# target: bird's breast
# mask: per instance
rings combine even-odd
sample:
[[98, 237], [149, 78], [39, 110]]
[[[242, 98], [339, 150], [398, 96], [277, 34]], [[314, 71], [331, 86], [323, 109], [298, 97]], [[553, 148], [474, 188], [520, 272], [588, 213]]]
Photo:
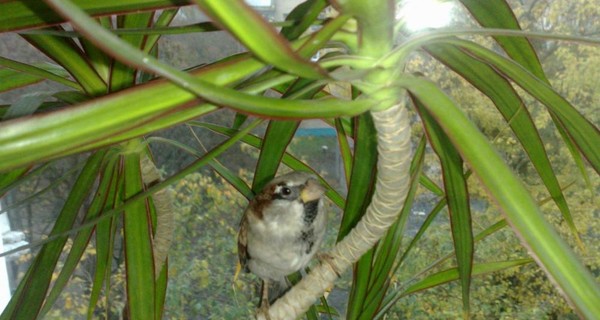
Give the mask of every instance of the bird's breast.
[[261, 277], [274, 279], [285, 276], [305, 267], [310, 261], [321, 243], [325, 230], [325, 216], [322, 209], [322, 203], [315, 202], [317, 206], [310, 213], [313, 217], [307, 217], [305, 205], [300, 202], [288, 203], [285, 211], [265, 211], [263, 218], [252, 224], [248, 234], [248, 252], [251, 259], [249, 266], [252, 271]]

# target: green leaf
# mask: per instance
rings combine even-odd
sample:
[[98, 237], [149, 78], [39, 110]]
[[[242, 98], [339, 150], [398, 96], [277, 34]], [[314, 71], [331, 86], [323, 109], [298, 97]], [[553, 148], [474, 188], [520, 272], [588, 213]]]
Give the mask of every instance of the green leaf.
[[[17, 122], [3, 123], [4, 130], [0, 132], [0, 171], [49, 158], [80, 152], [125, 140], [184, 121], [190, 120], [216, 108], [209, 105], [194, 106], [188, 103], [195, 97], [184, 90], [163, 82], [155, 81], [150, 84], [152, 90], [144, 86], [107, 98], [85, 104], [80, 107]], [[233, 106], [237, 105], [247, 113], [263, 113], [277, 117], [327, 117], [342, 114], [353, 115], [369, 108], [371, 104], [370, 100], [344, 101], [335, 99], [321, 100], [294, 100], [284, 101], [238, 93], [234, 90], [222, 88], [226, 84], [230, 84], [244, 78], [263, 67], [263, 64], [242, 55], [213, 65], [209, 68], [194, 73], [203, 78], [202, 83], [210, 82], [215, 84], [205, 91], [195, 87], [194, 92], [208, 94], [214, 97], [226, 98], [220, 102]], [[325, 40], [324, 36], [340, 27], [339, 23], [345, 21], [347, 17], [335, 19], [319, 31], [319, 40]], [[151, 65], [150, 60], [145, 60], [136, 49], [131, 48], [125, 52], [125, 56], [134, 55]], [[117, 38], [116, 47], [128, 46]], [[214, 95], [210, 94], [212, 89], [219, 91]], [[191, 81], [190, 75], [185, 74], [185, 78]], [[106, 43], [105, 50], [110, 44]], [[192, 82], [185, 82], [188, 86]], [[172, 112], [175, 108], [179, 112]]]
[[296, 39], [302, 35], [315, 21], [324, 8], [327, 6], [327, 1], [323, 0], [307, 0], [296, 7], [287, 15], [286, 20], [294, 23], [290, 26], [286, 26], [281, 29], [281, 33], [286, 39], [291, 40]]
[[[81, 37], [77, 40], [79, 40], [83, 49], [91, 64], [94, 69], [105, 83], [110, 83], [110, 79], [111, 67], [113, 63], [113, 60], [101, 50], [91, 41], [85, 38]], [[112, 20], [110, 16], [96, 18], [98, 22], [104, 27], [109, 29], [113, 27]], [[32, 32], [36, 31], [39, 32], [46, 31], [45, 29], [38, 31], [39, 30], [29, 31]]]
[[[116, 220], [114, 217], [107, 220], [102, 221], [97, 224], [95, 230], [96, 246], [96, 258], [95, 271], [89, 301], [87, 319], [93, 319], [95, 309], [98, 305], [99, 298], [104, 284], [106, 297], [110, 297], [113, 256], [114, 243], [116, 236]], [[112, 168], [112, 172], [108, 173], [112, 175], [112, 180], [107, 192], [107, 197], [104, 210], [109, 210], [121, 204], [122, 199], [119, 194], [123, 187], [124, 177], [121, 173], [121, 163], [116, 161]], [[109, 308], [108, 303], [109, 299], [106, 299], [107, 303], [105, 312], [108, 316]], [[111, 161], [117, 160], [118, 156], [113, 156]]]
[[[117, 61], [114, 61], [111, 67], [110, 78], [110, 92], [118, 91], [122, 89], [131, 87], [136, 83], [137, 70]], [[149, 26], [153, 17], [153, 12], [146, 12], [142, 13], [136, 13], [118, 17], [117, 22], [117, 28], [140, 28]], [[144, 35], [122, 35], [121, 38], [122, 39], [133, 46], [139, 49], [143, 48], [145, 37]]]
[[168, 280], [168, 259], [165, 263], [165, 267], [163, 267], [156, 281], [155, 288], [156, 292], [155, 293], [156, 298], [155, 309], [156, 320], [164, 319], [163, 317], [165, 306], [167, 292]]
[[[169, 10], [165, 10], [161, 12], [159, 16], [153, 24], [152, 28], [163, 28], [168, 26], [173, 20], [178, 13], [178, 9], [171, 9]], [[157, 43], [160, 38], [161, 34], [153, 34], [152, 35], [148, 35], [145, 39], [143, 48], [146, 53], [150, 52], [153, 48], [157, 48]], [[147, 27], [146, 28], [142, 27], [140, 30], [151, 29]]]
[[427, 175], [423, 173], [420, 177], [420, 184], [428, 190], [435, 194], [439, 196], [443, 196], [444, 194], [443, 190], [432, 180]]
[[415, 100], [415, 105], [420, 114], [431, 145], [440, 160], [444, 185], [449, 212], [455, 252], [462, 291], [463, 309], [464, 318], [468, 318], [470, 311], [470, 290], [474, 248], [470, 208], [467, 183], [463, 173], [463, 161], [460, 155], [453, 146], [449, 138], [443, 131], [429, 113], [420, 102]]
[[[74, 41], [68, 38], [44, 35], [22, 35], [22, 37], [38, 48], [57, 63], [65, 68], [75, 79], [87, 93], [92, 96], [100, 95], [106, 93], [106, 85], [96, 71], [91, 67], [87, 58]], [[56, 27], [57, 30], [63, 30]]]
[[419, 241], [432, 224], [437, 217], [440, 212], [447, 206], [447, 202], [445, 197], [437, 202], [433, 208], [428, 214], [415, 235], [407, 246], [403, 253], [398, 260], [396, 265], [396, 269], [400, 268], [400, 267]]
[[[459, 280], [459, 273], [457, 268], [452, 268], [431, 275], [412, 285], [405, 290], [402, 295], [405, 296], [420, 291], [435, 287], [448, 282]], [[531, 259], [521, 259], [517, 260], [495, 262], [476, 264], [473, 267], [473, 276], [477, 276], [500, 271], [507, 269], [516, 267], [531, 263], [534, 261]]]
[[[519, 24], [512, 10], [505, 0], [489, 0], [485, 1], [471, 0], [460, 0], [478, 22], [482, 26], [487, 28], [508, 29], [521, 30]], [[547, 82], [545, 74], [536, 53], [528, 39], [524, 37], [495, 36], [494, 38], [511, 58], [527, 69], [539, 78]]]
[[73, 105], [86, 102], [86, 101], [90, 100], [90, 97], [86, 96], [85, 94], [79, 91], [60, 91], [53, 94], [53, 97], [70, 105]]
[[[152, 222], [147, 209], [148, 202], [141, 200], [133, 202], [123, 215], [123, 223], [126, 263], [128, 310], [130, 319], [155, 319], [155, 285], [152, 240], [151, 236]], [[140, 163], [140, 155], [136, 153], [124, 155], [125, 189], [125, 200], [143, 191]], [[132, 141], [131, 144], [137, 144], [137, 141]]]
[[[43, 78], [36, 76], [8, 69], [0, 69], [0, 92], [3, 92], [37, 83], [43, 80]], [[0, 60], [3, 59], [1, 56]]]
[[346, 131], [341, 118], [335, 118], [335, 126], [337, 134], [338, 144], [340, 151], [341, 158], [343, 163], [345, 182], [348, 183], [350, 180], [353, 160], [350, 145]]
[[[51, 24], [58, 24], [66, 21], [60, 15], [55, 12], [45, 3], [41, 1], [30, 1], [9, 0], [0, 2], [0, 12], [11, 13], [0, 16], [0, 32], [19, 30]], [[112, 14], [122, 14], [128, 12], [136, 12], [148, 10], [159, 9], [175, 6], [184, 6], [189, 4], [189, 1], [179, 0], [107, 0], [99, 1], [75, 0], [74, 2], [89, 14], [92, 15], [104, 16]]]
[[[257, 166], [254, 174], [253, 189], [256, 193], [269, 181], [274, 177], [284, 154], [300, 123], [299, 121], [277, 121], [271, 120], [263, 139]], [[282, 96], [282, 99], [292, 99], [309, 98], [313, 96], [322, 89], [322, 85], [316, 84], [312, 81], [299, 79], [286, 88], [286, 90]]]
[[[445, 205], [445, 198], [439, 202], [427, 217], [423, 225], [419, 230], [417, 235], [413, 239], [399, 260], [393, 272], [395, 273], [402, 264], [402, 263], [415, 244], [430, 224]], [[402, 287], [398, 287], [391, 293], [386, 296], [379, 311], [374, 319], [381, 319], [395, 303], [404, 296]], [[502, 229], [507, 225], [506, 220], [500, 220], [479, 233], [474, 238], [475, 242], [481, 241], [490, 235]], [[442, 265], [442, 263], [455, 256], [453, 252], [440, 258], [417, 274], [413, 275], [413, 277], [404, 283], [412, 283], [422, 274]]]
[[[576, 309], [583, 315], [590, 317], [600, 313], [600, 289], [589, 272], [568, 246], [544, 219], [536, 204], [525, 188], [491, 147], [487, 140], [457, 108], [452, 101], [432, 83], [418, 78], [407, 77], [398, 80], [398, 84], [411, 92], [423, 103], [449, 137], [466, 162], [470, 165], [473, 171], [481, 180], [505, 215], [509, 223], [539, 264], [562, 290]], [[537, 85], [532, 85], [531, 89], [549, 91], [544, 83], [538, 80]]]
[[53, 81], [70, 87], [79, 90], [83, 90], [79, 84], [67, 79], [69, 75], [63, 68], [49, 63], [33, 64], [27, 64], [2, 57], [0, 57], [0, 65], [13, 70], [3, 69], [0, 70], [0, 92], [11, 90], [11, 89], [35, 83], [45, 79]]
[[348, 191], [346, 207], [340, 226], [337, 241], [343, 239], [358, 222], [369, 204], [375, 181], [375, 177], [377, 154], [376, 148], [377, 144], [376, 137], [376, 132], [371, 115], [364, 114], [354, 118], [354, 131], [355, 135], [353, 139], [355, 141], [354, 152], [354, 157], [351, 178], [349, 182], [350, 187]]
[[252, 189], [256, 192], [260, 191], [275, 175], [284, 154], [300, 123], [299, 121], [270, 121], [260, 149], [260, 154], [254, 176], [253, 185]]
[[[239, 0], [222, 1], [206, 0], [197, 0], [196, 3], [209, 15], [218, 23], [223, 25], [243, 44], [253, 53], [263, 61], [276, 67], [286, 72], [292, 73], [306, 78], [317, 79], [325, 77], [325, 72], [316, 64], [302, 58], [294, 52], [288, 42], [255, 11], [243, 1]], [[247, 31], [252, 29], [252, 33]]]
[[[376, 130], [374, 126], [373, 120], [370, 114], [366, 113], [355, 118], [354, 140], [355, 144], [353, 164], [352, 172], [347, 196], [346, 200], [346, 204], [339, 231], [337, 240], [339, 241], [345, 237], [356, 225], [364, 214], [371, 200], [374, 189], [377, 160], [377, 151]], [[374, 250], [372, 249], [364, 254], [355, 265], [353, 273], [354, 279], [348, 302], [347, 319], [355, 319], [360, 315], [362, 307], [362, 301], [364, 301], [368, 293], [368, 289], [371, 265], [374, 257]]]
[[[194, 96], [165, 81], [156, 81], [149, 84], [98, 100], [87, 102], [74, 109], [59, 111], [24, 120], [2, 123], [3, 128], [0, 132], [0, 172], [8, 168], [40, 160], [50, 156], [85, 150], [107, 144], [111, 144], [197, 117], [216, 108], [212, 106], [197, 107], [188, 105]], [[261, 68], [262, 64], [242, 56], [212, 66], [212, 68], [196, 71], [194, 74], [219, 85], [234, 82]], [[186, 108], [180, 108], [176, 114], [164, 110], [188, 104]], [[146, 122], [155, 118], [159, 123], [155, 125]], [[122, 132], [139, 128], [127, 136]], [[87, 148], [74, 150], [74, 147], [87, 146]], [[158, 95], [162, 99], [155, 99]]]
[[[43, 246], [30, 266], [25, 277], [21, 281], [11, 300], [1, 315], [0, 319], [36, 319], [44, 300], [60, 255], [67, 240], [65, 235]], [[49, 236], [60, 234], [72, 228], [80, 208], [88, 196], [88, 191], [92, 188], [106, 151], [98, 151], [90, 157], [74, 185], [59, 215]]]
[[316, 118], [358, 114], [370, 108], [374, 102], [366, 99], [345, 101], [339, 99], [313, 100], [296, 100], [284, 101], [241, 93], [235, 90], [219, 86], [194, 78], [187, 73], [173, 68], [142, 52], [131, 46], [100, 26], [72, 3], [66, 0], [48, 0], [59, 11], [70, 18], [71, 22], [86, 36], [95, 40], [98, 45], [121, 61], [127, 63], [132, 66], [146, 70], [169, 79], [183, 88], [219, 105], [225, 105], [231, 108], [248, 113], [278, 118]]
[[[74, 237], [73, 242], [58, 276], [54, 282], [53, 286], [45, 301], [39, 316], [43, 317], [50, 311], [53, 305], [60, 296], [60, 295], [73, 275], [75, 270], [89, 243], [90, 238], [92, 234], [93, 229], [87, 229], [80, 232]], [[116, 159], [112, 158], [108, 163], [103, 165], [102, 173], [100, 176], [100, 181], [93, 199], [84, 217], [84, 221], [88, 221], [96, 217], [103, 209], [110, 193], [111, 184], [114, 184], [115, 178], [113, 174]]]
[[447, 40], [447, 42], [461, 47], [467, 50], [471, 54], [492, 66], [509, 78], [546, 106], [552, 115], [559, 119], [557, 125], [561, 125], [579, 149], [588, 160], [596, 172], [600, 173], [600, 147], [600, 131], [589, 120], [584, 117], [565, 99], [543, 81], [523, 69], [520, 65], [489, 50], [469, 42], [458, 40]]
[[[4, 213], [32, 202], [36, 198], [56, 188], [63, 182], [71, 178], [70, 176], [78, 172], [82, 168], [84, 163], [81, 162], [69, 168], [61, 177], [55, 179], [46, 187], [29, 194], [25, 197], [11, 203], [3, 207], [0, 211], [0, 213]], [[46, 170], [50, 165], [52, 163], [47, 163], [35, 169], [26, 175], [0, 191], [2, 193], [14, 188], [19, 185], [23, 185], [27, 183], [30, 183], [33, 178], [39, 178], [42, 172]], [[16, 172], [20, 171], [18, 168]]]
[[[23, 180], [23, 176], [30, 170], [29, 166], [24, 168], [20, 168], [12, 170], [6, 173], [0, 173], [0, 198], [4, 196], [7, 190], [11, 188], [14, 184], [19, 182]], [[0, 212], [4, 214], [5, 209]]]
[[254, 195], [251, 189], [245, 182], [241, 177], [234, 173], [219, 162], [215, 160], [208, 164], [222, 177], [243, 195], [246, 199], [251, 200], [254, 196]]
[[508, 81], [488, 65], [470, 56], [452, 45], [442, 44], [436, 44], [425, 47], [433, 56], [462, 76], [479, 90], [491, 99], [508, 123], [528, 155], [554, 201], [560, 210], [564, 218], [581, 247], [583, 247], [567, 203], [548, 157], [543, 143], [531, 117], [517, 93]]

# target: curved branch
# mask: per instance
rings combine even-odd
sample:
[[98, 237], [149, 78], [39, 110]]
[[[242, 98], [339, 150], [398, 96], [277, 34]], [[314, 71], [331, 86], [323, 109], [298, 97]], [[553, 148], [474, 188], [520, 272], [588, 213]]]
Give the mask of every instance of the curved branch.
[[[334, 247], [327, 257], [285, 295], [274, 303], [269, 310], [269, 319], [296, 319], [306, 311], [333, 283], [338, 276], [354, 263], [380, 239], [396, 219], [403, 205], [408, 191], [410, 175], [409, 170], [411, 156], [410, 137], [410, 128], [405, 108], [400, 103], [386, 110], [372, 112], [373, 119], [378, 133], [378, 167], [376, 187], [372, 200], [364, 216], [350, 233]], [[256, 319], [265, 319], [265, 314], [258, 314]]]

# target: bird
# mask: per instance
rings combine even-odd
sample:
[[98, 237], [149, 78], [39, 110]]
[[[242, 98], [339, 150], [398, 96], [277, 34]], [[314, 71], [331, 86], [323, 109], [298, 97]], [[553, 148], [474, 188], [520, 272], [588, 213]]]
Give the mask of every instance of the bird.
[[[271, 303], [282, 295], [289, 286], [286, 276], [305, 268], [319, 249], [323, 241], [327, 222], [323, 196], [326, 190], [314, 174], [300, 171], [294, 171], [275, 178], [267, 184], [249, 203], [241, 220], [238, 236], [238, 252], [240, 267], [246, 272], [252, 272], [262, 280], [262, 293], [258, 312], [268, 315], [268, 310]], [[269, 285], [278, 286], [279, 291], [269, 300]]]

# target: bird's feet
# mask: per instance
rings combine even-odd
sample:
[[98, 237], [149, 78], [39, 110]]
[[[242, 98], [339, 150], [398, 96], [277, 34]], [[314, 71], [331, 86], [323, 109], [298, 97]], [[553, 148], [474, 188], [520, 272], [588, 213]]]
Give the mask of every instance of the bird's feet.
[[321, 264], [322, 264], [326, 263], [335, 273], [338, 277], [338, 279], [341, 275], [341, 273], [334, 262], [334, 259], [329, 253], [323, 252], [319, 253], [317, 253], [317, 257]]
[[269, 313], [269, 310], [270, 306], [267, 300], [265, 304], [263, 300], [263, 304], [262, 302], [261, 305], [257, 310], [256, 312], [257, 316], [257, 319], [259, 319], [261, 315], [267, 320], [271, 320]]
[[257, 310], [257, 318], [261, 318], [258, 316], [263, 315], [265, 320], [272, 320], [270, 319], [269, 310], [270, 306], [268, 290], [269, 288], [269, 283], [267, 280], [263, 280], [262, 285], [261, 302], [259, 307]]

